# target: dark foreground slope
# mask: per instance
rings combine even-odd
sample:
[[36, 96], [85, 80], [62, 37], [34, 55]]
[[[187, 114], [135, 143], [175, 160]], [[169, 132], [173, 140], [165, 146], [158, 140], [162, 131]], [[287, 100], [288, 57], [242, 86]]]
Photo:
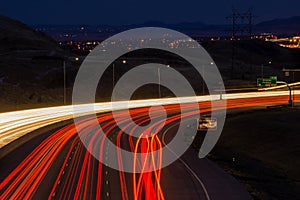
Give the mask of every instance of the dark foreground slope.
[[299, 143], [300, 139], [299, 129], [300, 109], [294, 109], [280, 108], [278, 109], [273, 109], [233, 114], [227, 117], [225, 126], [219, 141], [212, 153], [211, 159], [217, 163], [237, 179], [244, 184], [251, 194], [257, 199], [262, 199], [266, 200], [271, 199], [285, 200], [286, 199], [300, 199], [300, 162], [299, 158], [300, 152], [300, 147]]

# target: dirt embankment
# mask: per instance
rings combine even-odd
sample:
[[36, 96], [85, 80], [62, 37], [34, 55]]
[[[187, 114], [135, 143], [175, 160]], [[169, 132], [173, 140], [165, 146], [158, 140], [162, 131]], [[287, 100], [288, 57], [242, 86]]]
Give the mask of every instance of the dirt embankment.
[[300, 153], [300, 108], [293, 109], [285, 108], [275, 108], [263, 110], [247, 112], [236, 114], [232, 114], [227, 117], [226, 123], [220, 139], [218, 143], [210, 156], [210, 158], [235, 177], [244, 184], [254, 198], [255, 199], [300, 199], [300, 161], [299, 157]]

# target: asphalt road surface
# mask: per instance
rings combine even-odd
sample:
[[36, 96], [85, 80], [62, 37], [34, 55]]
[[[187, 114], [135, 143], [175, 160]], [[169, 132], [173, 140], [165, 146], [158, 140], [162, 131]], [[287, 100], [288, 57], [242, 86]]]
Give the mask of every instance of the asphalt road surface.
[[[150, 120], [148, 107], [135, 108], [130, 111], [133, 123], [127, 117], [127, 111], [121, 110], [116, 112], [125, 128], [120, 130], [111, 112], [102, 113], [97, 116], [96, 122], [90, 117], [83, 118], [79, 121], [80, 127], [85, 130], [81, 137], [91, 148], [98, 152], [102, 159], [108, 163], [116, 161], [119, 170], [112, 169], [99, 161], [86, 150], [77, 133], [76, 127], [72, 121], [54, 124], [31, 132], [32, 137], [21, 137], [9, 145], [17, 147], [7, 151], [1, 159], [0, 192], [0, 199], [140, 199], [153, 200], [168, 199], [251, 199], [246, 190], [235, 180], [207, 159], [199, 159], [196, 151], [190, 149], [174, 163], [161, 170], [162, 160], [161, 148], [170, 141], [176, 132], [176, 124], [183, 119], [191, 119], [199, 114], [192, 103], [185, 103], [180, 106], [185, 108], [182, 114], [178, 104], [165, 105], [163, 110], [159, 107], [153, 110], [153, 117], [158, 119], [157, 123], [151, 126], [137, 137], [133, 135], [137, 131], [137, 127], [147, 125]], [[232, 109], [286, 103], [289, 97], [280, 95], [271, 98], [265, 97], [247, 98], [227, 100], [227, 109]], [[121, 153], [110, 151], [108, 140], [118, 147], [130, 151], [135, 155], [140, 152], [152, 155], [148, 157], [134, 157], [133, 162], [123, 158]], [[135, 169], [139, 168], [141, 173], [129, 173], [121, 171], [128, 162]], [[199, 106], [207, 112], [210, 112], [210, 102], [199, 102]], [[160, 120], [166, 110], [168, 117], [165, 123]], [[100, 124], [105, 137], [99, 131], [98, 124]], [[5, 147], [0, 150], [5, 152]], [[159, 132], [159, 127], [163, 127]], [[18, 145], [19, 141], [23, 145]]]

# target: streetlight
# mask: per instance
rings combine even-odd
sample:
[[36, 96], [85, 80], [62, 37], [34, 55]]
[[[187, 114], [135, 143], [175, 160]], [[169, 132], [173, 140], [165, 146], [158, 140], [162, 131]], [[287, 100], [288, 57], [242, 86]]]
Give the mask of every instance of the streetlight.
[[161, 82], [160, 73], [160, 67], [158, 67], [158, 82], [159, 80], [158, 86], [158, 90], [159, 98], [161, 98], [161, 90], [160, 86]]
[[[112, 95], [115, 94], [113, 92], [115, 84], [115, 65], [113, 62], [112, 67]], [[114, 96], [112, 96], [112, 97], [113, 97]]]
[[284, 72], [286, 77], [290, 76], [290, 72], [292, 72], [292, 80], [293, 84], [292, 82], [293, 86], [292, 84], [293, 90], [293, 101], [295, 101], [294, 89], [295, 81], [295, 72], [300, 72], [300, 69], [287, 69], [283, 68], [282, 71]]
[[[202, 77], [203, 81], [202, 86], [202, 92], [204, 96], [205, 90], [205, 68], [206, 67], [202, 66]], [[210, 65], [214, 65], [214, 62], [210, 62]]]
[[63, 74], [64, 88], [64, 106], [66, 103], [66, 60], [63, 60]]
[[[293, 103], [295, 100], [295, 95], [294, 92], [295, 94], [294, 88], [294, 84], [292, 87], [293, 91]], [[293, 78], [293, 82], [292, 80], [293, 84], [295, 82], [294, 78], [295, 80], [295, 74], [294, 70], [292, 74]]]
[[285, 84], [288, 88], [289, 90], [289, 98], [288, 105], [292, 107], [293, 107], [292, 93], [290, 85], [283, 81], [277, 81], [277, 83]]
[[71, 62], [75, 60], [75, 61], [79, 61], [79, 57], [64, 57], [66, 58], [61, 58], [63, 61], [63, 88], [64, 86], [63, 91], [63, 98], [64, 106], [67, 102], [67, 88], [66, 84], [67, 86], [66, 79], [66, 63], [69, 59]]
[[[160, 67], [157, 68], [158, 78], [158, 93], [160, 99], [161, 97], [161, 80]], [[169, 68], [170, 66], [171, 65], [167, 65], [165, 66]]]
[[[112, 94], [113, 96], [113, 92], [115, 85], [115, 63], [112, 63]], [[122, 63], [125, 64], [128, 62], [126, 60], [122, 60]]]
[[[263, 78], [264, 72], [264, 64], [262, 64], [261, 67], [261, 78]], [[270, 61], [269, 60], [268, 65], [271, 65], [273, 63]]]

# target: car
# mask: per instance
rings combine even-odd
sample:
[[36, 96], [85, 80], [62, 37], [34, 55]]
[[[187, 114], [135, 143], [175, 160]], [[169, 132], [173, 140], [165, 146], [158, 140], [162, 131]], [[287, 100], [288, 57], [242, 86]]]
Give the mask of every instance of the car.
[[198, 121], [198, 131], [214, 130], [218, 129], [217, 128], [217, 119], [209, 117], [203, 117], [205, 118], [200, 118]]

